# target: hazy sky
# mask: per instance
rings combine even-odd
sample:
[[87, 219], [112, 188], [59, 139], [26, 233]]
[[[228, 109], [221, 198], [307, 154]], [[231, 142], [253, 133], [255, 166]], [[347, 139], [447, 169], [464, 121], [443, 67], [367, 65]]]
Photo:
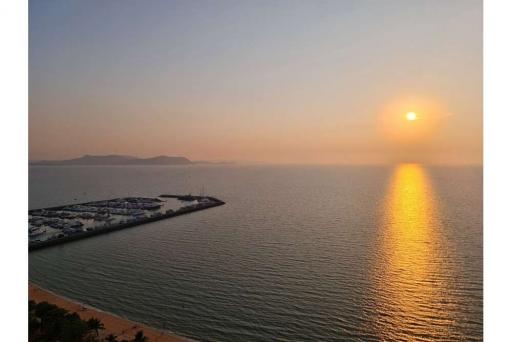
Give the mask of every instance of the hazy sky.
[[[182, 155], [197, 160], [263, 161], [277, 163], [374, 163], [404, 161], [447, 163], [481, 163], [482, 149], [482, 1], [463, 0], [397, 1], [223, 1], [37, 0], [30, 2], [29, 27], [29, 133], [30, 159], [63, 159], [85, 154]], [[417, 111], [418, 121], [406, 123], [404, 116], [407, 111]]]

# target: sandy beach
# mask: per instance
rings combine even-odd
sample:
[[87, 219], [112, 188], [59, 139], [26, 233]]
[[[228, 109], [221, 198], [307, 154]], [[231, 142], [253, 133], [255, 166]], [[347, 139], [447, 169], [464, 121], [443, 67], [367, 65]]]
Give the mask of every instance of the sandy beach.
[[131, 340], [137, 331], [144, 330], [144, 335], [148, 337], [149, 341], [168, 342], [177, 342], [192, 341], [194, 340], [170, 334], [167, 332], [150, 327], [143, 324], [131, 321], [86, 305], [72, 301], [29, 282], [29, 298], [37, 303], [45, 301], [54, 304], [71, 312], [76, 312], [84, 321], [94, 317], [102, 321], [104, 325], [105, 329], [100, 332], [100, 337], [104, 337], [111, 333], [118, 336], [119, 341], [124, 339]]

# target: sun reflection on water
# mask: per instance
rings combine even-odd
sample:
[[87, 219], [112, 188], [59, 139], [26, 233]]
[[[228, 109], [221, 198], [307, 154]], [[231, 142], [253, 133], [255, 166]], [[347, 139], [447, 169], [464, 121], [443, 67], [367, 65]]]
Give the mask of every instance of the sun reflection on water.
[[380, 264], [376, 269], [378, 308], [376, 327], [382, 340], [430, 340], [451, 335], [449, 328], [451, 321], [446, 309], [450, 302], [447, 291], [445, 268], [443, 264], [445, 257], [442, 246], [442, 238], [434, 193], [426, 173], [420, 165], [412, 164], [402, 164], [396, 168], [391, 181], [386, 202], [379, 256]]

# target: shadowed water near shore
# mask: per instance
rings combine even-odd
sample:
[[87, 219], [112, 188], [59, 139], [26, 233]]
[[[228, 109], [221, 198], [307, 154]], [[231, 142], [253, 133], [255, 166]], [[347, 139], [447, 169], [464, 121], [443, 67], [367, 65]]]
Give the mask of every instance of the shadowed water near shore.
[[194, 214], [31, 253], [29, 267], [31, 280], [57, 293], [130, 319], [196, 339], [217, 341], [320, 340], [354, 341], [407, 340], [482, 340], [482, 167], [434, 167], [407, 164], [393, 167], [289, 166], [100, 167], [30, 167], [30, 206], [34, 208], [117, 196], [197, 192], [203, 184], [210, 195], [222, 198], [228, 205]]

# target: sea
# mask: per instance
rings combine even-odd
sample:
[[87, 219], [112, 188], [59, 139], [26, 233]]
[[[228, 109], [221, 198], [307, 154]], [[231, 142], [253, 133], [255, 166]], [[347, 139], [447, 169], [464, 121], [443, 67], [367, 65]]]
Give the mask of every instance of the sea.
[[402, 164], [382, 166], [346, 166], [246, 165], [226, 164], [179, 166], [29, 166], [29, 208], [34, 209], [60, 205], [127, 196], [155, 197], [161, 194], [206, 194], [225, 201], [226, 205], [28, 253], [30, 281], [69, 298], [120, 316], [199, 341], [479, 341], [483, 339], [482, 166], [432, 166], [417, 164]]

